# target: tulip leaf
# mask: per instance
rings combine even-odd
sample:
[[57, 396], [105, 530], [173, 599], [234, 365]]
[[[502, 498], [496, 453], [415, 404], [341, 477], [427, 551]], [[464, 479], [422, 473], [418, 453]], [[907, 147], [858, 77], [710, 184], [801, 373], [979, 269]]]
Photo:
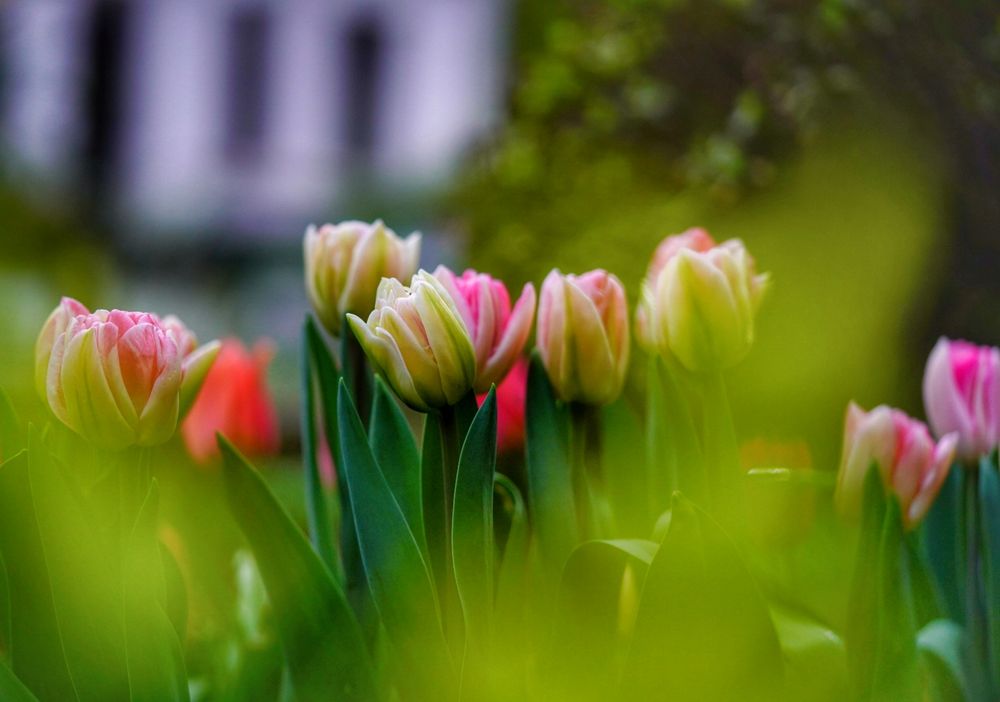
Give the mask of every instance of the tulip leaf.
[[170, 702], [186, 702], [190, 699], [182, 649], [173, 626], [164, 609], [166, 597], [160, 550], [156, 535], [158, 512], [158, 487], [154, 481], [142, 506], [123, 555], [122, 576], [124, 591], [124, 614], [128, 675], [131, 699]]
[[441, 438], [440, 417], [437, 413], [430, 413], [425, 416], [421, 450], [421, 495], [425, 540], [430, 568], [438, 587], [439, 597], [443, 596], [444, 592], [442, 587], [445, 576], [447, 543], [444, 486], [442, 478], [443, 466], [443, 455]]
[[877, 700], [890, 699], [920, 699], [920, 685], [916, 644], [916, 619], [907, 569], [901, 510], [898, 499], [893, 494], [887, 501], [877, 566], [877, 632], [874, 661], [872, 698]]
[[7, 665], [4, 661], [0, 661], [0, 700], [7, 702], [38, 702], [37, 698], [30, 692]]
[[987, 617], [988, 637], [990, 644], [990, 662], [994, 671], [1000, 671], [1000, 602], [1000, 475], [995, 467], [987, 461], [983, 461], [980, 467], [979, 474], [980, 508], [982, 536], [982, 559], [981, 563], [985, 596], [985, 611], [991, 615]]
[[534, 640], [525, 633], [531, 631], [528, 614], [534, 592], [529, 587], [530, 549], [527, 511], [522, 495], [516, 484], [503, 474], [495, 472], [493, 501], [495, 540], [498, 560], [493, 624], [494, 640], [490, 653], [493, 669], [505, 671], [503, 675], [493, 676], [490, 681], [495, 699], [527, 699], [526, 683], [529, 660], [535, 660]]
[[313, 370], [315, 372], [322, 402], [322, 416], [326, 422], [324, 427], [334, 464], [338, 464], [338, 438], [335, 431], [330, 432], [336, 413], [336, 384], [339, 377], [336, 368], [325, 343], [312, 317], [307, 315], [303, 331], [301, 364], [302, 404], [301, 414], [306, 508], [309, 531], [314, 548], [332, 573], [337, 573], [340, 565], [337, 559], [337, 552], [333, 542], [332, 523], [327, 495], [320, 474], [318, 452], [320, 448], [319, 435], [320, 423], [317, 419], [317, 405], [314, 388]]
[[965, 564], [964, 533], [962, 522], [962, 501], [964, 470], [961, 464], [954, 464], [950, 471], [920, 528], [927, 553], [930, 567], [942, 599], [942, 604], [949, 618], [959, 622], [964, 620]]
[[413, 682], [411, 689], [418, 690], [417, 697], [434, 689], [438, 698], [450, 698], [448, 677], [451, 673], [451, 664], [442, 626], [438, 601], [433, 582], [418, 544], [371, 451], [360, 418], [348, 393], [345, 383], [340, 381], [338, 405], [343, 474], [347, 481], [358, 542], [370, 593], [390, 642], [400, 659], [402, 670]]
[[783, 662], [778, 639], [765, 601], [731, 539], [709, 515], [681, 495], [675, 495], [669, 529], [649, 567], [638, 608], [633, 638], [623, 678], [624, 699], [739, 700], [771, 701], [779, 697], [783, 681]]
[[[96, 701], [126, 699], [129, 691], [125, 635], [119, 614], [122, 610], [122, 588], [115, 574], [116, 566], [113, 554], [118, 546], [94, 528], [95, 521], [84, 505], [82, 496], [71, 482], [69, 473], [31, 436], [29, 477], [39, 531], [48, 567], [53, 602], [62, 639], [62, 646], [79, 700]], [[138, 467], [126, 459], [111, 469], [114, 476], [125, 470], [124, 478], [133, 478]]]
[[678, 490], [699, 504], [708, 504], [708, 490], [705, 464], [694, 420], [675, 374], [680, 371], [672, 368], [657, 355], [650, 358], [648, 383], [647, 458], [649, 477], [649, 495], [651, 515], [659, 515], [668, 509], [673, 491]]
[[310, 702], [332, 698], [365, 701], [379, 698], [372, 665], [361, 630], [341, 588], [260, 476], [228, 441], [219, 437], [224, 463], [224, 475], [230, 508], [252, 549], [274, 613], [274, 619], [298, 702]]
[[567, 561], [562, 574], [556, 608], [551, 659], [547, 666], [553, 696], [559, 699], [584, 699], [603, 700], [616, 698], [616, 686], [623, 657], [627, 649], [627, 635], [632, 626], [645, 574], [658, 548], [655, 542], [638, 540], [588, 541], [576, 547]]
[[929, 699], [937, 700], [967, 700], [967, 688], [965, 667], [963, 657], [965, 646], [964, 634], [960, 625], [948, 619], [939, 619], [930, 622], [921, 629], [917, 636], [917, 647], [925, 667], [929, 673], [930, 685], [936, 694]]
[[0, 387], [0, 459], [13, 456], [23, 448], [25, 448], [18, 417], [8, 394], [4, 389]]
[[604, 479], [615, 525], [614, 534], [648, 535], [652, 522], [649, 510], [651, 492], [647, 483], [646, 458], [644, 451], [644, 439], [641, 422], [623, 397], [603, 409], [601, 416], [601, 465], [610, 467], [629, 466], [628, 470], [613, 469], [605, 471]]
[[0, 547], [7, 569], [11, 616], [11, 642], [12, 671], [41, 702], [66, 702], [78, 699], [63, 651], [62, 639], [53, 602], [52, 592], [31, 489], [29, 471], [29, 453], [23, 450], [0, 465]]
[[711, 505], [718, 519], [730, 529], [740, 530], [746, 521], [744, 487], [744, 477], [740, 469], [739, 452], [725, 381], [721, 373], [715, 373], [703, 379], [702, 420], [704, 462]]
[[529, 548], [529, 535], [527, 512], [520, 490], [509, 478], [500, 473], [494, 473], [494, 513], [504, 515], [509, 526], [503, 540], [504, 544], [497, 577], [496, 596], [497, 627], [504, 630], [498, 633], [498, 638], [510, 645], [516, 645], [523, 620], [525, 589], [527, 585], [527, 576]]
[[558, 404], [540, 357], [534, 352], [528, 374], [526, 412], [526, 460], [528, 480], [528, 498], [542, 561], [552, 581], [556, 582], [564, 564], [577, 541], [575, 507], [569, 456], [569, 417], [566, 408]]
[[420, 455], [410, 427], [398, 404], [380, 377], [376, 376], [369, 441], [375, 459], [406, 519], [408, 525], [425, 555], [427, 550], [421, 501]]
[[886, 510], [884, 490], [877, 465], [872, 464], [866, 473], [862, 494], [862, 515], [852, 577], [844, 636], [847, 648], [848, 662], [852, 691], [852, 698], [865, 699], [870, 695], [874, 676], [874, 669], [879, 601], [877, 568], [872, 565], [879, 563], [880, 546]]
[[785, 606], [772, 605], [771, 614], [779, 639], [786, 665], [786, 699], [798, 702], [837, 702], [849, 698], [849, 689], [846, 653], [843, 639], [827, 626], [809, 615]]
[[465, 626], [465, 649], [466, 663], [463, 669], [463, 677], [487, 670], [486, 658], [493, 635], [492, 620], [494, 601], [494, 534], [493, 499], [497, 436], [497, 415], [496, 392], [492, 387], [475, 417], [462, 446], [456, 478], [453, 506], [452, 531], [452, 550], [455, 579]]

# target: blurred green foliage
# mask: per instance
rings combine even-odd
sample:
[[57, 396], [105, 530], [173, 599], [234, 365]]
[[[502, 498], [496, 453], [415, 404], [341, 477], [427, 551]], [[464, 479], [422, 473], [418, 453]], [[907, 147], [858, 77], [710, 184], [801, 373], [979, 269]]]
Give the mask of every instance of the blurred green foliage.
[[[474, 154], [448, 205], [470, 232], [470, 264], [504, 277], [511, 285], [540, 280], [553, 265], [570, 273], [602, 266], [620, 275], [634, 301], [649, 255], [662, 236], [705, 225], [718, 239], [743, 237], [762, 269], [773, 272], [774, 287], [761, 312], [756, 349], [734, 375], [734, 402], [742, 437], [808, 438], [819, 467], [832, 468], [837, 458], [843, 408], [852, 396], [867, 406], [888, 401], [920, 415], [919, 375], [933, 336], [954, 329], [943, 326], [938, 296], [957, 246], [955, 172], [962, 172], [962, 152], [950, 148], [948, 125], [958, 115], [971, 124], [993, 124], [1000, 99], [1000, 36], [996, 8], [977, 1], [950, 10], [931, 3], [873, 3], [845, 0], [797, 3], [761, 1], [618, 0], [611, 2], [520, 3], [518, 12], [509, 124]], [[925, 109], [932, 98], [939, 111]]]
[[[5, 388], [26, 418], [41, 418], [40, 405], [34, 403], [33, 347], [36, 335], [43, 322], [62, 296], [68, 295], [90, 304], [99, 298], [98, 292], [113, 281], [113, 271], [108, 250], [100, 246], [101, 241], [94, 231], [81, 224], [79, 219], [53, 205], [42, 207], [14, 189], [0, 188], [0, 301], [0, 329], [4, 329], [0, 352], [0, 386]], [[36, 412], [28, 412], [28, 407], [34, 407]]]

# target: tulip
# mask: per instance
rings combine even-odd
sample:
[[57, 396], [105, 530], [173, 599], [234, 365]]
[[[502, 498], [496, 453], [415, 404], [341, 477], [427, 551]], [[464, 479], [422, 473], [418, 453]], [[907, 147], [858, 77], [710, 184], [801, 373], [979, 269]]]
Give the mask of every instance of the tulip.
[[368, 357], [402, 400], [420, 412], [455, 404], [472, 389], [476, 374], [476, 355], [470, 336], [456, 303], [440, 281], [428, 272], [421, 270], [414, 277], [409, 288], [393, 278], [386, 278], [379, 284], [374, 307], [366, 322], [354, 314], [347, 314], [348, 322]]
[[651, 287], [668, 262], [682, 249], [688, 249], [702, 253], [706, 252], [717, 245], [706, 230], [699, 228], [692, 228], [680, 234], [672, 235], [663, 239], [657, 247], [650, 262], [640, 294], [640, 299], [636, 309], [636, 335], [640, 345], [648, 352], [655, 352], [655, 340], [649, 327], [653, 299]]
[[739, 239], [712, 246], [710, 237], [701, 230], [693, 230], [676, 239], [667, 239], [658, 250], [643, 286], [639, 316], [640, 338], [646, 346], [675, 357], [690, 371], [697, 373], [715, 373], [731, 367], [744, 358], [753, 343], [755, 315], [768, 284], [768, 274], [756, 274], [754, 262]]
[[[525, 408], [529, 365], [526, 358], [519, 357], [506, 376], [496, 388], [496, 396], [498, 417], [497, 426], [498, 441], [497, 446], [498, 453], [512, 453], [520, 450], [524, 446], [525, 430]], [[485, 401], [487, 394], [483, 393], [477, 396], [477, 400], [480, 405]]]
[[493, 384], [500, 383], [517, 360], [530, 334], [536, 299], [534, 287], [529, 283], [524, 286], [520, 297], [512, 310], [508, 292], [503, 283], [489, 276], [470, 269], [458, 276], [444, 266], [438, 266], [434, 274], [454, 300], [469, 333], [476, 354], [476, 378], [473, 389], [478, 393], [486, 393]]
[[623, 386], [629, 358], [628, 314], [623, 286], [617, 278], [603, 270], [596, 270], [577, 276], [564, 274], [554, 269], [545, 279], [540, 294], [537, 328], [537, 343], [543, 364], [557, 395], [562, 401], [598, 405], [610, 403], [618, 397]]
[[935, 444], [925, 424], [909, 417], [901, 411], [882, 405], [867, 413], [852, 402], [847, 409], [842, 456], [835, 497], [838, 507], [844, 515], [855, 516], [861, 507], [865, 477], [872, 463], [877, 465], [884, 487], [899, 499], [904, 525], [909, 530], [915, 528], [926, 515], [946, 478], [955, 454], [958, 438], [956, 433], [948, 433]]
[[277, 414], [266, 383], [266, 370], [273, 354], [270, 344], [259, 341], [250, 352], [238, 339], [226, 339], [222, 344], [216, 360], [208, 374], [189, 413], [182, 424], [182, 435], [189, 452], [196, 461], [204, 463], [216, 458], [219, 453], [216, 437], [217, 432], [222, 434], [247, 456], [263, 456], [276, 454], [280, 443]]
[[172, 435], [185, 402], [196, 393], [218, 350], [218, 342], [195, 348], [185, 355], [182, 351], [194, 337], [175, 319], [169, 329], [157, 316], [150, 313], [100, 310], [91, 313], [79, 302], [65, 297], [44, 325], [36, 343], [36, 376], [42, 396], [58, 419], [99, 447], [116, 450], [134, 445], [149, 446], [164, 442]]
[[414, 233], [403, 239], [378, 220], [371, 224], [355, 221], [348, 221], [336, 225], [310, 226], [305, 233], [304, 248], [306, 290], [311, 304], [318, 318], [331, 334], [340, 336], [343, 317], [349, 312], [365, 318], [374, 308], [377, 289], [383, 276], [408, 281], [417, 268], [420, 250], [420, 234]]
[[935, 346], [928, 359], [923, 382], [924, 403], [930, 425], [938, 437], [954, 431], [958, 436], [958, 456], [964, 460], [972, 461], [991, 452], [1000, 440], [1000, 351], [995, 347], [979, 346], [963, 341], [950, 341], [942, 337]]

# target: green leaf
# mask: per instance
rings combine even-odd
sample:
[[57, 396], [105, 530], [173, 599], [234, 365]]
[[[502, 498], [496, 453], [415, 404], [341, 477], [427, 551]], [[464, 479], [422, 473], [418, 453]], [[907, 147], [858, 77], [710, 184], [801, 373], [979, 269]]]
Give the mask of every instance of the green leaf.
[[963, 655], [965, 647], [964, 635], [961, 626], [949, 619], [939, 619], [930, 622], [921, 629], [917, 636], [917, 644], [924, 666], [928, 670], [932, 689], [935, 694], [931, 699], [936, 700], [967, 700], [967, 687]]
[[712, 506], [715, 514], [729, 529], [738, 530], [746, 523], [744, 477], [740, 469], [738, 445], [724, 379], [721, 373], [708, 376], [704, 381], [702, 403], [702, 416], [704, 463]]
[[377, 463], [405, 517], [406, 521], [422, 550], [426, 554], [426, 538], [424, 529], [421, 491], [420, 456], [410, 427], [398, 404], [387, 388], [381, 377], [376, 376], [374, 398], [370, 428], [369, 443]]
[[491, 389], [476, 416], [462, 446], [455, 486], [452, 526], [452, 549], [455, 578], [465, 626], [465, 663], [463, 667], [463, 686], [470, 675], [484, 674], [488, 667], [488, 650], [493, 637], [492, 618], [494, 603], [494, 552], [493, 495], [497, 434], [497, 412], [495, 387]]
[[499, 561], [496, 591], [496, 607], [498, 626], [504, 629], [497, 638], [513, 646], [520, 634], [523, 618], [529, 551], [529, 535], [527, 511], [520, 489], [504, 474], [494, 473], [494, 511], [505, 515], [509, 526], [505, 536], [502, 556]]
[[25, 447], [18, 417], [8, 394], [4, 389], [0, 387], [0, 460], [13, 456]]
[[62, 640], [56, 616], [47, 566], [38, 527], [30, 484], [28, 451], [22, 451], [0, 465], [0, 546], [7, 568], [11, 613], [11, 639], [12, 671], [43, 702], [66, 702], [78, 699], [63, 652]]
[[38, 702], [37, 698], [31, 693], [4, 662], [0, 660], [0, 698], [5, 702]]
[[569, 418], [566, 409], [557, 404], [555, 395], [539, 356], [534, 352], [529, 369], [526, 408], [526, 459], [528, 479], [528, 497], [543, 566], [548, 572], [549, 579], [555, 582], [577, 540], [575, 508], [569, 457]]
[[772, 605], [771, 612], [786, 664], [786, 699], [798, 702], [837, 702], [849, 698], [849, 687], [845, 646], [841, 638], [825, 624], [808, 615], [783, 606]]
[[987, 461], [983, 461], [979, 469], [980, 513], [981, 517], [982, 541], [981, 565], [985, 600], [985, 611], [990, 614], [986, 623], [987, 633], [990, 645], [990, 657], [993, 670], [1000, 671], [1000, 475], [995, 467]]
[[425, 414], [421, 453], [421, 495], [425, 538], [429, 567], [438, 586], [439, 597], [443, 596], [443, 585], [445, 577], [451, 577], [446, 572], [446, 557], [447, 541], [444, 485], [443, 480], [443, 454], [441, 436], [440, 416], [435, 413]]
[[884, 490], [877, 465], [872, 464], [865, 477], [862, 501], [862, 514], [847, 611], [847, 619], [844, 632], [853, 698], [864, 699], [871, 694], [874, 672], [879, 604], [878, 589], [878, 569], [873, 564], [878, 564], [886, 509]]
[[872, 700], [898, 699], [920, 699], [920, 684], [916, 646], [916, 617], [913, 606], [904, 543], [902, 518], [899, 502], [893, 495], [887, 502], [879, 556], [877, 563], [877, 630], [873, 677]]
[[[626, 399], [622, 398], [601, 410], [601, 465], [612, 469], [605, 471], [603, 478], [615, 523], [614, 533], [618, 535], [648, 535], [652, 520], [648, 510], [650, 502], [650, 490], [646, 480], [646, 456], [643, 450], [644, 440], [641, 422], [633, 412]], [[618, 470], [618, 466], [628, 466], [628, 470]]]
[[131, 699], [154, 702], [186, 702], [190, 699], [182, 649], [172, 625], [163, 607], [166, 597], [161, 561], [160, 548], [156, 538], [158, 511], [158, 488], [154, 480], [136, 521], [125, 550], [122, 571], [124, 587], [124, 615], [129, 687]]
[[260, 476], [227, 440], [220, 436], [219, 441], [224, 461], [224, 478], [230, 507], [255, 556], [269, 599], [298, 702], [308, 702], [332, 698], [363, 701], [379, 699], [372, 665], [360, 628], [342, 590], [286, 512], [271, 493]]
[[[118, 543], [109, 543], [107, 535], [94, 528], [95, 520], [84, 504], [82, 496], [71, 482], [69, 472], [49, 456], [31, 435], [29, 457], [29, 478], [39, 532], [46, 559], [53, 601], [67, 664], [79, 699], [98, 701], [127, 699], [129, 689], [124, 632], [121, 618], [122, 604], [121, 582], [116, 575], [117, 566], [114, 555], [118, 550]], [[137, 471], [139, 467], [123, 459], [123, 463], [111, 470]]]
[[345, 385], [341, 380], [338, 399], [341, 450], [343, 455], [342, 472], [348, 483], [354, 522], [369, 590], [388, 637], [401, 661], [404, 673], [413, 683], [410, 688], [426, 694], [435, 689], [439, 698], [449, 699], [452, 693], [447, 681], [452, 672], [450, 658], [441, 623], [440, 611], [434, 585], [418, 544], [369, 447], [362, 424]]
[[632, 626], [644, 577], [658, 547], [653, 541], [638, 540], [590, 541], [577, 546], [567, 560], [562, 576], [557, 601], [550, 659], [546, 665], [548, 684], [554, 686], [548, 693], [559, 699], [586, 699], [603, 700], [616, 698], [615, 689], [627, 644], [626, 637]]
[[529, 660], [535, 660], [533, 644], [527, 617], [528, 606], [527, 601], [533, 593], [529, 588], [529, 533], [526, 507], [520, 489], [502, 473], [494, 473], [494, 520], [497, 548], [502, 554], [498, 559], [494, 623], [494, 642], [491, 653], [494, 668], [505, 673], [501, 676], [495, 676], [492, 681], [496, 699], [523, 699], [527, 698], [526, 681]]
[[965, 470], [961, 464], [955, 464], [951, 468], [945, 481], [926, 518], [920, 528], [926, 548], [930, 565], [945, 611], [951, 620], [964, 621], [965, 566], [964, 532], [962, 526], [962, 486]]
[[307, 315], [303, 330], [301, 368], [302, 402], [301, 413], [303, 452], [305, 467], [304, 478], [308, 526], [314, 548], [332, 573], [338, 573], [340, 566], [333, 540], [332, 525], [327, 495], [320, 474], [317, 406], [314, 389], [313, 370], [316, 374], [321, 395], [325, 430], [334, 464], [338, 463], [338, 446], [336, 432], [331, 430], [336, 412], [336, 385], [339, 375], [325, 343], [312, 317]]
[[679, 494], [674, 498], [670, 527], [647, 572], [636, 619], [634, 635], [623, 680], [625, 698], [638, 699], [771, 701], [781, 695], [783, 664], [779, 643], [766, 603], [731, 539], [712, 518]]

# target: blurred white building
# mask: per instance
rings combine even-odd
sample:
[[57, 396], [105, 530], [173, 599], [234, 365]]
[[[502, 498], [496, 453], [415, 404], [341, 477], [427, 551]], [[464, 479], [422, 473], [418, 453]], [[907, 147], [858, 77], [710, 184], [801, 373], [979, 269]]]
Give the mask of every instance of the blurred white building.
[[431, 185], [447, 176], [464, 147], [496, 120], [501, 102], [505, 17], [505, 0], [0, 0], [0, 123], [5, 177], [19, 182], [80, 192], [97, 200], [102, 211], [120, 225], [182, 236], [206, 229], [254, 234], [286, 232], [298, 238], [303, 223], [324, 216], [338, 199], [372, 186], [391, 189]]

